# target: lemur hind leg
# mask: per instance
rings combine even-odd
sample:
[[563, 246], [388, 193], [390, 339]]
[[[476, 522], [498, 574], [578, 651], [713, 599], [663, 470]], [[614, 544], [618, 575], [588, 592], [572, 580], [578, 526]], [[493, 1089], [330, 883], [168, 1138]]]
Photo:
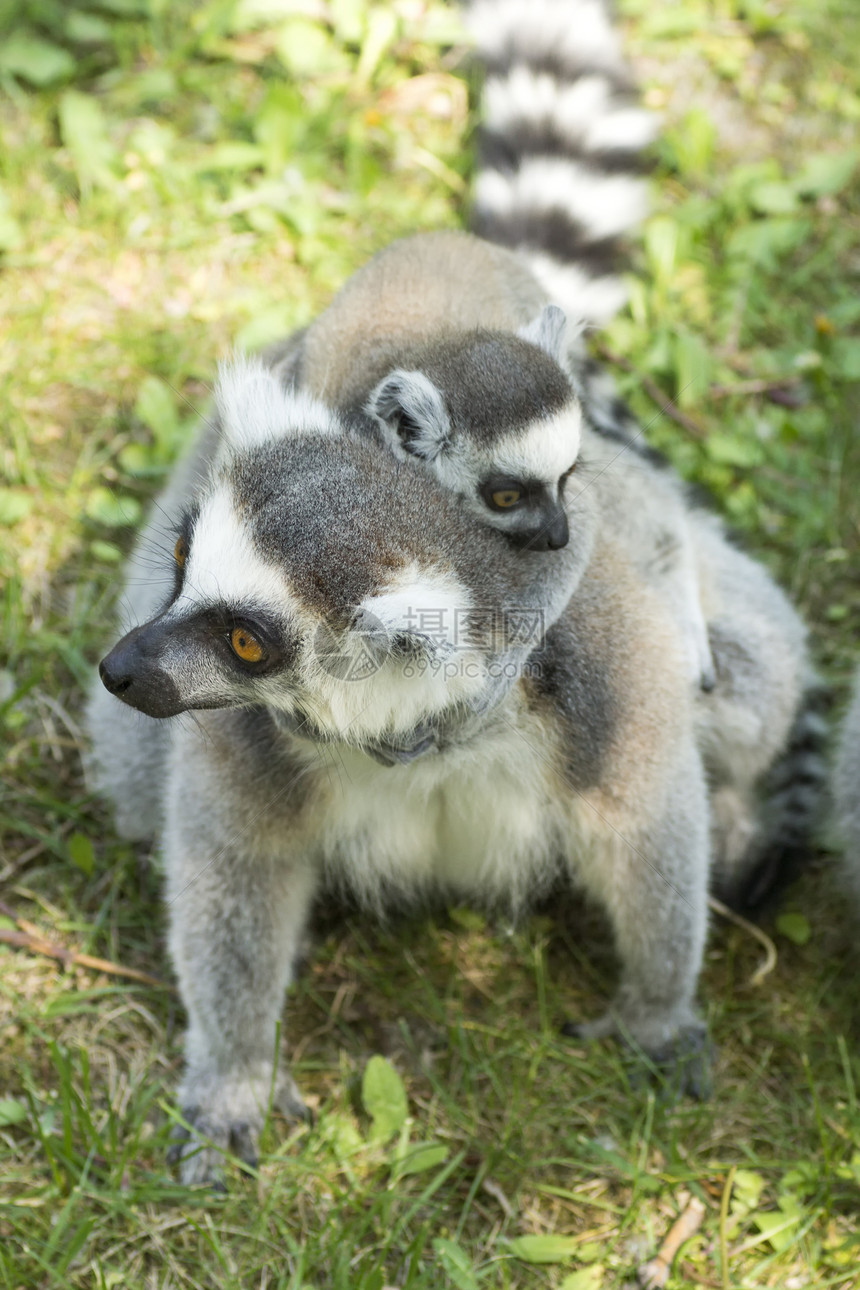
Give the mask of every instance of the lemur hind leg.
[[621, 981], [608, 1011], [595, 1021], [565, 1026], [565, 1033], [588, 1039], [616, 1034], [642, 1049], [651, 1060], [665, 1070], [679, 1091], [698, 1097], [706, 1096], [709, 1086], [709, 1050], [706, 1028], [695, 1007], [695, 992], [703, 954], [707, 924], [708, 822], [706, 787], [695, 749], [690, 747], [687, 767], [681, 766], [659, 817], [640, 829], [617, 827], [605, 803], [587, 803], [584, 809], [600, 812], [586, 864], [577, 865], [577, 875], [588, 893], [602, 904], [610, 919], [621, 968]]

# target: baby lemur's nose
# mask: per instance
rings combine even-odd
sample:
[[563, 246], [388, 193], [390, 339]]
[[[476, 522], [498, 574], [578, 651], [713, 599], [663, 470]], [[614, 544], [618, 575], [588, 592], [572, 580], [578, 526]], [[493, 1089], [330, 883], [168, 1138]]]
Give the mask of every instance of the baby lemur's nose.
[[126, 692], [132, 684], [133, 678], [127, 675], [123, 675], [121, 671], [115, 671], [108, 666], [108, 660], [104, 659], [99, 664], [99, 675], [103, 683], [111, 694], [119, 696]]

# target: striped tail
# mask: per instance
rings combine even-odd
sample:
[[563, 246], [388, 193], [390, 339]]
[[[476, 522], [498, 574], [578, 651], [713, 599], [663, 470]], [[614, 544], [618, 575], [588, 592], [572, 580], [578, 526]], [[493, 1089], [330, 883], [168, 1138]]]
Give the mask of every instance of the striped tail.
[[770, 769], [763, 787], [762, 834], [734, 882], [717, 891], [730, 906], [742, 913], [753, 914], [772, 906], [775, 899], [808, 865], [815, 852], [815, 839], [821, 825], [827, 800], [828, 772], [826, 753], [830, 730], [826, 715], [831, 699], [830, 691], [819, 681], [813, 680], [806, 689], [785, 750]]
[[603, 0], [474, 0], [465, 16], [475, 38], [477, 59], [486, 69], [471, 227], [479, 236], [522, 253], [541, 285], [573, 318], [602, 325], [621, 308], [627, 295], [619, 274], [622, 238], [643, 221], [648, 206], [642, 152], [656, 137], [656, 117], [641, 107]]

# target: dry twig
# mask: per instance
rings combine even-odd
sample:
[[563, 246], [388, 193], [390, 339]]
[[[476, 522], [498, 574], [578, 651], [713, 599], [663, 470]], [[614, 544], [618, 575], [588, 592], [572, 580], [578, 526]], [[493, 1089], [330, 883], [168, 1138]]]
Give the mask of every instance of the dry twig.
[[637, 1279], [643, 1290], [661, 1290], [667, 1283], [675, 1256], [682, 1245], [700, 1229], [705, 1213], [705, 1206], [698, 1198], [692, 1197], [678, 1219], [673, 1224], [663, 1242], [655, 1258], [640, 1266], [637, 1272]]
[[682, 411], [660, 388], [653, 379], [639, 371], [630, 360], [601, 344], [598, 348], [601, 357], [609, 363], [635, 375], [642, 388], [665, 415], [682, 427], [694, 438], [702, 440], [707, 439], [707, 430], [691, 417]]
[[752, 986], [759, 986], [776, 966], [778, 956], [774, 942], [762, 929], [731, 909], [721, 901], [714, 897], [709, 897], [709, 905], [711, 909], [746, 932], [760, 943], [765, 950], [765, 959], [753, 974], [748, 983]]
[[38, 928], [27, 920], [20, 918], [10, 906], [0, 900], [0, 913], [14, 921], [17, 929], [0, 928], [0, 943], [50, 958], [62, 964], [64, 968], [79, 966], [110, 975], [124, 978], [161, 989], [174, 990], [171, 985], [136, 969], [71, 949], [45, 938]]

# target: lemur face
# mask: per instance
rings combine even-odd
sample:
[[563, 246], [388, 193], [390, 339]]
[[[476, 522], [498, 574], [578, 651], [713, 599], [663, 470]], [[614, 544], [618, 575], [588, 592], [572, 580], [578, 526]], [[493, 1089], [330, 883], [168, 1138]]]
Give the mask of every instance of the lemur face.
[[488, 512], [488, 522], [502, 529], [519, 549], [537, 551], [559, 550], [568, 544], [570, 536], [568, 518], [563, 499], [564, 484], [575, 469], [575, 461], [557, 481], [545, 481], [502, 473], [490, 474], [478, 485], [478, 493]]
[[444, 487], [464, 498], [474, 516], [506, 535], [517, 549], [535, 552], [555, 551], [567, 546], [570, 536], [564, 488], [575, 468], [583, 421], [580, 403], [560, 363], [565, 316], [549, 305], [534, 323], [518, 334], [487, 330], [431, 342], [414, 353], [415, 367], [394, 369], [372, 392], [365, 410], [374, 418], [386, 443], [400, 460], [413, 459], [435, 474]]
[[371, 441], [311, 432], [246, 448], [223, 458], [182, 523], [173, 552], [175, 586], [168, 602], [154, 618], [127, 634], [101, 663], [102, 683], [122, 702], [153, 718], [172, 717], [190, 710], [265, 706], [313, 739], [336, 739], [362, 747], [379, 739], [413, 730], [419, 722], [459, 706], [478, 706], [497, 683], [490, 664], [534, 647], [520, 640], [522, 611], [535, 603], [519, 557], [498, 536], [474, 521], [435, 481], [418, 471], [401, 472], [392, 456]]

